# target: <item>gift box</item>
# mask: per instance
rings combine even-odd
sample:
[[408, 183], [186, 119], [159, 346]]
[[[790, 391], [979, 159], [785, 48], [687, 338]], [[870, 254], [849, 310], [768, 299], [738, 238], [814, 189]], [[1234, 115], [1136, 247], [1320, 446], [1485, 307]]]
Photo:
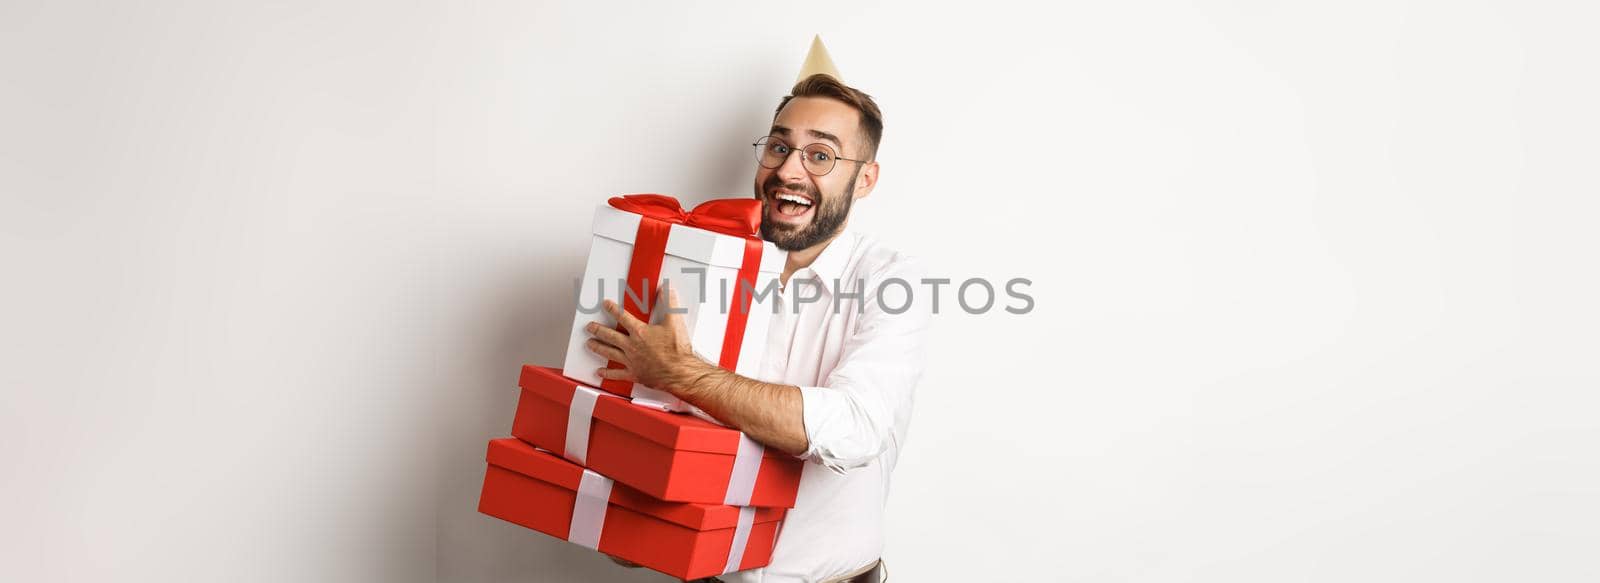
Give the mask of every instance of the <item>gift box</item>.
[[769, 561], [784, 509], [666, 502], [656, 499], [520, 441], [508, 438], [490, 441], [487, 456], [488, 466], [480, 499], [479, 511], [682, 579], [694, 579], [765, 566]]
[[658, 287], [669, 284], [677, 293], [691, 344], [697, 354], [727, 369], [752, 378], [760, 372], [778, 282], [787, 254], [759, 237], [761, 203], [753, 199], [722, 199], [709, 201], [685, 212], [675, 198], [644, 194], [615, 197], [597, 209], [592, 226], [592, 243], [579, 291], [578, 308], [570, 334], [563, 373], [570, 378], [635, 400], [641, 405], [709, 417], [666, 392], [630, 382], [600, 379], [596, 369], [619, 366], [586, 349], [584, 343], [592, 337], [583, 329], [591, 321], [614, 327], [617, 322], [600, 308], [602, 299], [611, 299], [642, 320], [659, 324], [667, 303], [655, 300]]
[[785, 453], [764, 447], [738, 431], [689, 416], [637, 406], [624, 399], [565, 378], [555, 369], [524, 365], [520, 380], [521, 393], [511, 433], [516, 437], [657, 498], [668, 501], [767, 507], [793, 507], [804, 462]]

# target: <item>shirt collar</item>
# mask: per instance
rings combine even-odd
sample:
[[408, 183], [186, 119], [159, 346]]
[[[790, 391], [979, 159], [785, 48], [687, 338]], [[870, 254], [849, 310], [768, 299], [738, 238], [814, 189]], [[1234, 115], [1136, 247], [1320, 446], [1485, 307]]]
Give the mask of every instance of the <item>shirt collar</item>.
[[856, 243], [856, 233], [846, 228], [828, 244], [809, 267], [819, 282], [825, 284], [829, 284], [843, 277], [844, 272]]

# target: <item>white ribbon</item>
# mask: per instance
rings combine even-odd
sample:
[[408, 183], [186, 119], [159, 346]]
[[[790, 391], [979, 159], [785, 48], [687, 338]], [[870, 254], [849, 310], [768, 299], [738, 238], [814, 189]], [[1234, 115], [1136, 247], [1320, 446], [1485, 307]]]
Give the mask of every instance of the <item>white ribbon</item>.
[[613, 481], [585, 468], [574, 505], [567, 540], [593, 550], [597, 550], [613, 483]]
[[740, 507], [734, 535], [723, 574], [739, 570], [753, 524], [755, 508], [749, 507]]
[[684, 412], [686, 404], [668, 392], [652, 388], [636, 382], [632, 387], [629, 397], [635, 404], [653, 409], [672, 412]]
[[585, 466], [593, 411], [601, 391], [576, 384], [567, 420], [564, 456], [569, 460]]
[[666, 391], [656, 389], [636, 383], [632, 389], [630, 399], [634, 404], [652, 409], [677, 413], [686, 413], [721, 426], [725, 425], [698, 407], [689, 404]]
[[629, 397], [635, 404], [649, 408], [664, 411], [680, 413], [690, 412], [693, 407], [675, 396], [671, 393], [663, 390], [653, 388], [639, 383], [634, 383]]
[[723, 573], [729, 573], [739, 570], [753, 524], [755, 509], [748, 506], [764, 454], [764, 447], [741, 432], [735, 457], [733, 470], [725, 497], [725, 504], [739, 506], [739, 516], [736, 524], [734, 536]]
[[765, 449], [758, 443], [741, 432], [739, 436], [739, 442], [734, 461], [733, 469], [725, 495], [724, 504], [736, 506], [748, 506], [751, 498]]

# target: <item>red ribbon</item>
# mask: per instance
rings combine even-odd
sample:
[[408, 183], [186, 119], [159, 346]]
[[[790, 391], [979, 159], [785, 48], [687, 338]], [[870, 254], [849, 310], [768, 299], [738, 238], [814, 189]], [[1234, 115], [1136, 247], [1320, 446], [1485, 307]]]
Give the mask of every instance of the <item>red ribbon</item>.
[[685, 211], [674, 197], [656, 194], [634, 194], [610, 198], [608, 202], [613, 207], [647, 217], [743, 238], [759, 240], [759, 231], [761, 219], [761, 202], [754, 199], [716, 199], [702, 203], [690, 211]]
[[[758, 274], [763, 243], [759, 236], [762, 203], [754, 199], [720, 199], [707, 201], [686, 212], [675, 197], [656, 194], [631, 194], [612, 198], [607, 202], [615, 208], [641, 215], [623, 296], [623, 307], [628, 313], [645, 322], [650, 322], [650, 305], [655, 297], [667, 240], [673, 223], [743, 238], [745, 248], [732, 300], [718, 365], [731, 371], [736, 368], [750, 308], [747, 304]], [[600, 388], [616, 394], [631, 395], [633, 382], [605, 379]], [[622, 368], [620, 363], [608, 361], [607, 368]]]

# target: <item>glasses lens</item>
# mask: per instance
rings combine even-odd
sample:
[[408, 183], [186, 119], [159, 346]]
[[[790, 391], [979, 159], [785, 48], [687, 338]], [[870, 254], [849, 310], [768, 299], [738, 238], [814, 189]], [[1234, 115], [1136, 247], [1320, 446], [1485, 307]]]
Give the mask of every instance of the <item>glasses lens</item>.
[[759, 164], [763, 167], [771, 169], [780, 167], [786, 160], [790, 152], [788, 146], [783, 141], [769, 136], [759, 139], [755, 144], [755, 154]]
[[818, 143], [807, 146], [803, 152], [805, 167], [811, 174], [819, 176], [828, 174], [833, 168], [836, 162], [836, 156], [833, 150], [827, 145]]

